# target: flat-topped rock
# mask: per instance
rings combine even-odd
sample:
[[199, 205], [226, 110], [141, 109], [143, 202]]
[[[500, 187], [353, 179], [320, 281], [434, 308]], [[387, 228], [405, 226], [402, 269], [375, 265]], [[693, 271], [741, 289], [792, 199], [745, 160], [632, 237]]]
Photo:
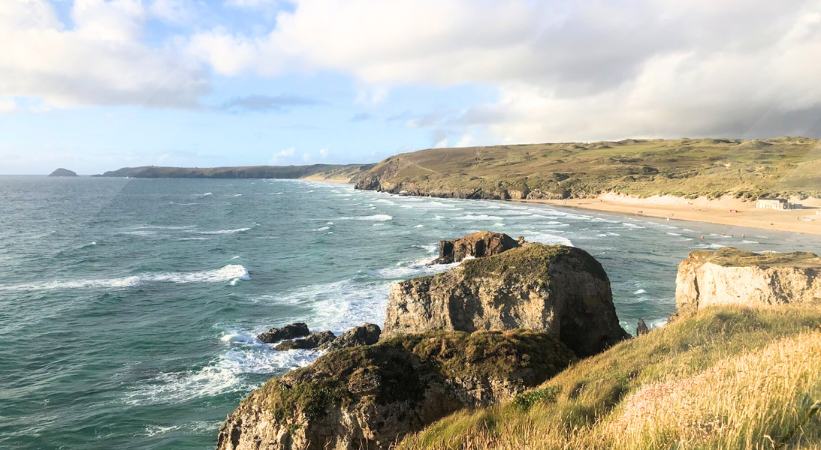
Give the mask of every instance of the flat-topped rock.
[[281, 351], [285, 350], [304, 349], [313, 349], [324, 346], [334, 341], [337, 337], [330, 331], [324, 331], [320, 332], [315, 332], [303, 338], [285, 340], [276, 345], [274, 348]]
[[482, 257], [495, 255], [520, 246], [518, 242], [506, 234], [487, 231], [480, 231], [452, 240], [443, 240], [439, 242], [439, 257], [433, 262], [436, 264], [447, 264], [461, 261], [467, 257]]
[[601, 265], [585, 251], [574, 247], [530, 243], [496, 255], [464, 261], [461, 265], [443, 273], [396, 283], [390, 290], [383, 336], [442, 330], [463, 331], [525, 329], [548, 332], [580, 356], [592, 355], [627, 337], [627, 333], [620, 327], [613, 303], [609, 280]]
[[716, 250], [705, 250], [693, 251], [679, 265], [676, 280], [676, 302], [678, 315], [689, 315], [703, 308], [713, 305], [740, 304], [749, 306], [792, 303], [821, 303], [821, 257], [809, 252], [777, 253], [754, 253], [727, 247]]
[[381, 332], [380, 327], [374, 324], [367, 323], [351, 329], [345, 332], [334, 340], [328, 343], [325, 347], [330, 350], [339, 349], [363, 345], [371, 345], [378, 342]]
[[224, 450], [380, 449], [388, 449], [406, 434], [415, 431], [459, 409], [488, 405], [510, 397], [551, 377], [574, 361], [573, 353], [549, 334], [523, 330], [503, 332], [444, 332], [399, 336], [371, 345], [354, 347], [327, 353], [308, 366], [271, 380], [250, 394], [227, 419], [219, 433], [217, 449]]

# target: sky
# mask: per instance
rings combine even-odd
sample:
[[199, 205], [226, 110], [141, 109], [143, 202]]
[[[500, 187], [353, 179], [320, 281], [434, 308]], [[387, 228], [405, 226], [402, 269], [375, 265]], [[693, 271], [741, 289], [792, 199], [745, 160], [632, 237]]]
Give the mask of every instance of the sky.
[[611, 140], [630, 138], [821, 136], [821, 0], [615, 0], [609, 1], [505, 0], [0, 0], [0, 174], [41, 174], [62, 166], [86, 175], [136, 165], [198, 166], [375, 162], [396, 153], [425, 148], [522, 143]]

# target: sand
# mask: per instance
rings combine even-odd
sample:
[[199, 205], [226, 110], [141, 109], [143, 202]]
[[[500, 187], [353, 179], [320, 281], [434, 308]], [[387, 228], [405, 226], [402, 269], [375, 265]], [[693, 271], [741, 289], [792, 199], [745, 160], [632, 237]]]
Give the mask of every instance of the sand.
[[657, 196], [646, 198], [640, 198], [614, 194], [604, 194], [596, 198], [557, 200], [521, 200], [525, 202], [540, 203], [554, 205], [652, 217], [730, 225], [737, 226], [817, 235], [821, 235], [821, 199], [814, 198], [802, 200], [792, 199], [801, 205], [801, 209], [779, 210], [757, 209], [754, 202], [746, 202], [727, 197], [716, 200], [703, 198], [691, 199], [669, 196]]

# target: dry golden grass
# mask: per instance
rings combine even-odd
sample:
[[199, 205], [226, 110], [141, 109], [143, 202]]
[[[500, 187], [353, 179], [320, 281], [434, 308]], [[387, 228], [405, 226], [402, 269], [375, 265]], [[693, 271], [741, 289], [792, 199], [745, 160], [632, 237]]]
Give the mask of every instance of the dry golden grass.
[[580, 362], [539, 387], [506, 404], [480, 410], [460, 412], [433, 424], [421, 432], [407, 437], [398, 447], [406, 449], [654, 449], [724, 448], [728, 449], [819, 448], [821, 441], [821, 307], [788, 307], [754, 310], [735, 307], [714, 308], [613, 348], [597, 356]]

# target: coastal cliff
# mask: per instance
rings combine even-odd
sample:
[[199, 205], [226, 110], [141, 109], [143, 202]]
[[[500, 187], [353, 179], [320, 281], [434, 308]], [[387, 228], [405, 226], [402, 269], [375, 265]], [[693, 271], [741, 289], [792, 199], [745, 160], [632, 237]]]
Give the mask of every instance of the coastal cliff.
[[640, 197], [663, 195], [691, 198], [701, 197], [716, 198], [726, 195], [749, 200], [764, 196], [821, 196], [821, 161], [815, 151], [819, 143], [818, 139], [783, 137], [762, 140], [716, 139], [641, 140], [633, 139], [611, 142], [541, 144], [435, 149], [430, 149], [393, 156], [375, 165], [357, 177], [357, 189], [376, 190], [398, 194], [475, 199], [520, 200], [591, 198], [608, 192]]
[[105, 177], [158, 178], [221, 178], [225, 179], [240, 178], [289, 179], [309, 178], [319, 180], [332, 180], [348, 182], [370, 168], [371, 164], [352, 164], [344, 165], [322, 164], [299, 166], [250, 166], [228, 167], [196, 168], [150, 166], [128, 167], [106, 172], [98, 176]]
[[737, 304], [750, 306], [795, 303], [821, 303], [821, 257], [809, 252], [779, 253], [751, 253], [732, 248], [723, 248], [715, 251], [705, 250], [691, 252], [687, 258], [680, 263], [676, 279], [676, 303], [679, 315], [691, 314], [700, 309], [715, 305]]

